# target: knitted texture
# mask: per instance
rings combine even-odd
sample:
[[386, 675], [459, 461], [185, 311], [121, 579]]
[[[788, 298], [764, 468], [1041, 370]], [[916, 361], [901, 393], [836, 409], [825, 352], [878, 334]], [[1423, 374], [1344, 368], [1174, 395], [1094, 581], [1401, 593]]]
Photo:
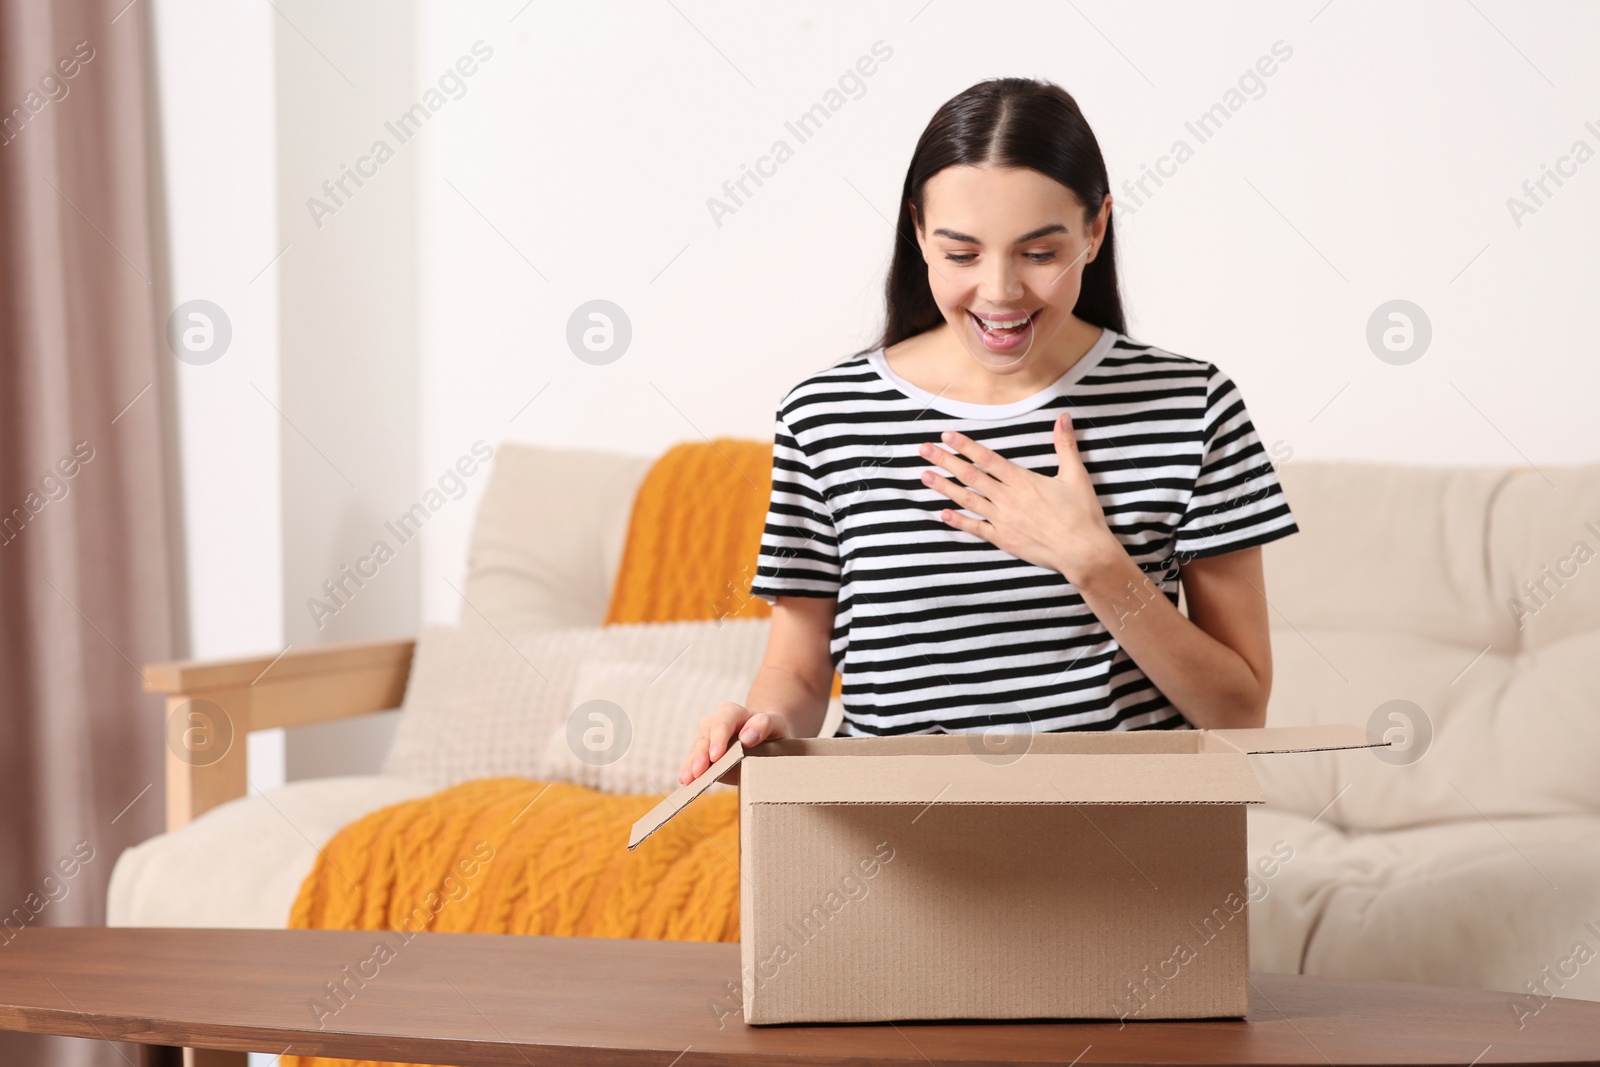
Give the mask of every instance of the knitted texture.
[[[770, 617], [771, 605], [750, 593], [771, 494], [772, 442], [721, 437], [705, 442], [685, 442], [671, 448], [654, 462], [636, 493], [624, 550], [604, 624]], [[835, 671], [829, 696], [840, 697], [843, 681]]]
[[[623, 847], [632, 824], [661, 798], [605, 794], [581, 786], [508, 777], [472, 781], [376, 811], [340, 830], [320, 854], [292, 910], [289, 928], [382, 930], [398, 956], [408, 933], [435, 931], [734, 942], [738, 941], [739, 870], [738, 793], [706, 793], [634, 851]], [[345, 1004], [333, 990], [325, 990], [310, 999], [309, 1010], [331, 1027]], [[385, 1063], [284, 1055], [286, 1067], [391, 1067]]]
[[721, 437], [705, 443], [681, 443], [657, 458], [636, 492], [625, 546], [604, 624], [769, 616], [771, 606], [748, 593], [760, 544], [771, 485], [772, 443]]

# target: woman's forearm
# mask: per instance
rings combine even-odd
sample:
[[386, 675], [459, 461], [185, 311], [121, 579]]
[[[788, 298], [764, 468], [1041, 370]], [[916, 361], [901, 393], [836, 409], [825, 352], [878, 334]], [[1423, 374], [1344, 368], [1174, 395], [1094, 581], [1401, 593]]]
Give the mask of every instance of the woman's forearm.
[[797, 673], [781, 665], [763, 665], [752, 683], [745, 704], [752, 714], [764, 712], [782, 714], [788, 721], [793, 737], [817, 737], [825, 720], [830, 695], [829, 691], [819, 691]]
[[1114, 539], [1101, 556], [1100, 563], [1073, 583], [1089, 607], [1144, 674], [1196, 728], [1258, 727], [1264, 725], [1267, 693], [1247, 662], [1233, 649], [1210, 635], [1184, 615]]

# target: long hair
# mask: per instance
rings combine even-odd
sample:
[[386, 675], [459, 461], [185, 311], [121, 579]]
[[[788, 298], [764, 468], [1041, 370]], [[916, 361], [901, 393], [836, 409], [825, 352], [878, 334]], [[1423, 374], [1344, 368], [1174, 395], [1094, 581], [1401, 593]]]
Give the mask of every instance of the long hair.
[[[1096, 217], [1110, 189], [1100, 145], [1071, 95], [1052, 82], [1023, 78], [1000, 78], [978, 83], [941, 105], [919, 138], [907, 172], [897, 217], [895, 245], [885, 287], [886, 309], [884, 329], [877, 343], [855, 355], [886, 348], [945, 322], [934, 298], [915, 233], [913, 205], [918, 218], [925, 218], [925, 185], [935, 174], [952, 165], [983, 165], [1031, 168], [1070, 189], [1084, 206], [1086, 222]], [[1100, 253], [1084, 267], [1081, 291], [1072, 313], [1088, 323], [1126, 334], [1126, 325], [1116, 275], [1114, 225], [1109, 216]]]

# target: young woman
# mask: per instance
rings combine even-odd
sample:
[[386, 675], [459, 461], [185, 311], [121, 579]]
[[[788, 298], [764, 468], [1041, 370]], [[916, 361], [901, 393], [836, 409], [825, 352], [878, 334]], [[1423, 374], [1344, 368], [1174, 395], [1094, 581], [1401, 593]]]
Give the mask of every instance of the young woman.
[[[1118, 293], [1111, 197], [1099, 145], [1071, 96], [1053, 83], [1001, 78], [976, 85], [944, 104], [923, 132], [904, 182], [881, 341], [799, 382], [779, 401], [774, 434], [772, 495], [751, 592], [772, 604], [772, 630], [762, 666], [743, 705], [729, 701], [703, 720], [679, 777], [686, 784], [722, 755], [735, 735], [747, 746], [769, 738], [816, 736], [823, 724], [835, 669], [841, 674], [844, 717], [838, 736], [1263, 726], [1272, 668], [1260, 545], [1299, 531], [1238, 390], [1219, 367], [1130, 339]], [[1176, 607], [1181, 581], [1189, 615]]]

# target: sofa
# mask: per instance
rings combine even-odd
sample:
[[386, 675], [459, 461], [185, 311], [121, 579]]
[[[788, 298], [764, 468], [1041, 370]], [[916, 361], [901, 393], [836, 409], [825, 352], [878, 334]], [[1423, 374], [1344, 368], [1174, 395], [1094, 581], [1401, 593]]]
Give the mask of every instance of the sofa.
[[[1250, 880], [1249, 955], [1254, 970], [1466, 986], [1505, 991], [1508, 1011], [1527, 1020], [1550, 995], [1600, 1000], [1600, 859], [1600, 465], [1533, 468], [1438, 467], [1290, 460], [1277, 469], [1301, 532], [1264, 546], [1274, 665], [1269, 726], [1355, 723], [1392, 742], [1384, 749], [1250, 757], [1268, 800], [1247, 812], [1250, 856], [1275, 858]], [[168, 831], [125, 851], [113, 868], [107, 908], [110, 925], [281, 927], [320, 848], [342, 827], [377, 809], [439, 789], [439, 777], [395, 772], [299, 781], [262, 793], [246, 787], [242, 742], [212, 761], [168, 755]], [[472, 530], [459, 629], [484, 635], [602, 625], [617, 577], [636, 497], [653, 458], [507, 444], [500, 447]], [[439, 719], [408, 718], [416, 643], [405, 639], [324, 646], [225, 662], [153, 665], [146, 684], [166, 695], [168, 712], [199, 706], [219, 710], [238, 735], [396, 708], [412, 750]], [[689, 737], [656, 738], [658, 763], [680, 763]], [[552, 770], [530, 752], [519, 772], [537, 778]], [[835, 729], [843, 708], [834, 697], [823, 736]]]

